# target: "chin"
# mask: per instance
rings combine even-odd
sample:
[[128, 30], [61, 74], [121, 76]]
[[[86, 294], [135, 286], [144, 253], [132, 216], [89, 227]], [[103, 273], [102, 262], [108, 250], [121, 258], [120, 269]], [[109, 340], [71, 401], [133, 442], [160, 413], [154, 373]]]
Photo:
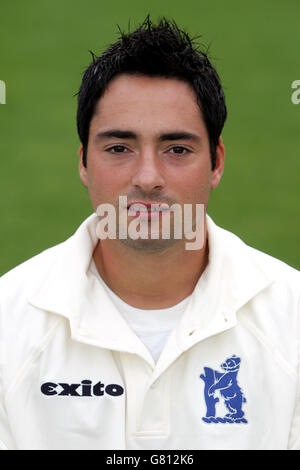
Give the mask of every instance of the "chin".
[[144, 239], [140, 238], [135, 240], [130, 238], [119, 240], [126, 246], [135, 250], [147, 252], [157, 252], [165, 250], [182, 240], [174, 239]]

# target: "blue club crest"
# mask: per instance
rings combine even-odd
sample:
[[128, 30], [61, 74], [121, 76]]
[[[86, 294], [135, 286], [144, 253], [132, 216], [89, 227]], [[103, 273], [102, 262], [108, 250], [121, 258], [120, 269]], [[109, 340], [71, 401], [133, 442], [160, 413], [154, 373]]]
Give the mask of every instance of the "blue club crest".
[[[204, 367], [204, 373], [199, 376], [205, 382], [204, 395], [207, 409], [206, 416], [202, 418], [205, 423], [247, 423], [242, 407], [246, 400], [240, 387], [237, 381], [237, 376], [240, 366], [241, 359], [234, 355], [221, 364], [222, 373], [208, 367]], [[216, 395], [217, 390], [228, 411], [223, 417], [216, 417], [216, 405], [220, 400]]]

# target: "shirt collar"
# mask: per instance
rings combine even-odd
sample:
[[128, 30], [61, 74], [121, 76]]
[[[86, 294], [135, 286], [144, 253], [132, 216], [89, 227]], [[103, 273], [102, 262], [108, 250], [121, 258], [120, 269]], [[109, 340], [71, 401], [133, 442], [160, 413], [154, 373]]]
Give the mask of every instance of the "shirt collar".
[[[125, 349], [135, 353], [139, 347], [141, 356], [146, 354], [140, 343], [135, 341], [135, 336], [117, 311], [104, 288], [98, 284], [96, 289], [88, 273], [91, 258], [98, 239], [96, 233], [97, 215], [93, 214], [84, 221], [73, 236], [63, 243], [45, 252], [34, 286], [29, 296], [30, 303], [38, 308], [59, 314], [69, 318], [73, 337], [95, 344], [108, 347], [114, 345], [115, 349]], [[251, 249], [233, 234], [220, 228], [207, 215], [207, 222], [209, 249], [209, 260], [208, 265], [197, 283], [180, 326], [177, 330], [177, 340], [182, 350], [186, 349], [202, 338], [232, 327], [236, 324], [236, 312], [259, 292], [268, 286], [273, 280], [272, 274], [252, 254]]]

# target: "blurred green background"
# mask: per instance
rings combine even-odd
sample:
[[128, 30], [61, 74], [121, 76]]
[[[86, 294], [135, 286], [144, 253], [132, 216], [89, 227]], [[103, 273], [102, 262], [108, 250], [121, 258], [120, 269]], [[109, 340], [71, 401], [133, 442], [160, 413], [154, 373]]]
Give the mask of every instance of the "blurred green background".
[[173, 18], [193, 35], [200, 33], [204, 44], [210, 45], [210, 55], [221, 77], [227, 98], [228, 116], [223, 135], [227, 152], [225, 171], [221, 185], [211, 195], [209, 213], [218, 224], [236, 233], [249, 244], [274, 256], [300, 269], [299, 235], [300, 231], [299, 202], [300, 184], [300, 106], [291, 103], [291, 83], [300, 78], [300, 0], [254, 0], [250, 2], [239, 0], [196, 0], [178, 1], [152, 0], [149, 5], [137, 0], [107, 2], [92, 0], [81, 1], [73, 0], [32, 0], [22, 1], [0, 0], [0, 79], [5, 81], [7, 89], [6, 105], [0, 104], [0, 177], [1, 191], [0, 274], [47, 248], [66, 239], [92, 211], [87, 192], [81, 183], [78, 174], [78, 140], [75, 121], [77, 92], [84, 68], [90, 63], [89, 49], [98, 54], [118, 38], [117, 24], [127, 30], [129, 19], [132, 29], [150, 13], [153, 21], [162, 16]]

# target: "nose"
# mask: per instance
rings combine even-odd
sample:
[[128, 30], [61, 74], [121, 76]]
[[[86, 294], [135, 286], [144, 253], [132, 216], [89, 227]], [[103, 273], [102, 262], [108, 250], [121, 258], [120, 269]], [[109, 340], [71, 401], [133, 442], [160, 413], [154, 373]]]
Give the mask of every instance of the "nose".
[[142, 151], [138, 157], [136, 164], [135, 171], [132, 178], [132, 185], [145, 191], [161, 190], [165, 186], [165, 182], [163, 174], [163, 163], [160, 159], [159, 155], [155, 150], [151, 149], [147, 149]]

